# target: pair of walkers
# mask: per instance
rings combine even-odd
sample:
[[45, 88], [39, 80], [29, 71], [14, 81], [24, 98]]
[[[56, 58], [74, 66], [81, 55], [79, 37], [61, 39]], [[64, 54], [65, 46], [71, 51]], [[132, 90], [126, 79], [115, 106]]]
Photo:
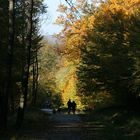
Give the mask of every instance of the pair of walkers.
[[73, 114], [75, 114], [76, 109], [76, 105], [75, 101], [71, 102], [70, 98], [68, 102], [67, 103], [68, 109], [68, 113], [69, 115], [72, 110]]

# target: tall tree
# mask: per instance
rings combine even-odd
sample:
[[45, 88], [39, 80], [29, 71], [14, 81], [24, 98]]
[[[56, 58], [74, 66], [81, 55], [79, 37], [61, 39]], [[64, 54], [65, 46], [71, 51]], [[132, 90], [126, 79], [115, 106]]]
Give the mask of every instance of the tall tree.
[[18, 113], [17, 120], [17, 127], [20, 127], [22, 124], [24, 116], [24, 112], [27, 104], [28, 86], [29, 82], [29, 73], [30, 65], [31, 55], [32, 39], [32, 33], [33, 21], [32, 17], [33, 13], [33, 0], [29, 0], [28, 2], [28, 6], [29, 5], [27, 9], [28, 9], [27, 13], [28, 17], [27, 15], [28, 18], [27, 23], [27, 35], [26, 39], [27, 55], [26, 62], [23, 74], [23, 84], [22, 82], [23, 95], [21, 95], [21, 97], [20, 102], [24, 102], [19, 104], [23, 104], [19, 107]]
[[[139, 15], [139, 6], [134, 4], [132, 0], [129, 4], [125, 0], [121, 3], [117, 0], [111, 0], [98, 7], [98, 11], [94, 14], [95, 20], [94, 19], [93, 29], [88, 36], [89, 41], [81, 51], [81, 61], [78, 74], [79, 80], [79, 84], [78, 86], [80, 90], [79, 91], [85, 95], [92, 95], [96, 92], [104, 91], [105, 90], [113, 95], [117, 102], [117, 103], [121, 103], [125, 104], [132, 102], [134, 103], [132, 99], [136, 98], [136, 93], [132, 92], [131, 87], [135, 82], [133, 81], [139, 81], [134, 78], [134, 72], [137, 76], [138, 79], [136, 64], [138, 66], [137, 62], [138, 58], [135, 52], [134, 56], [134, 47], [139, 53], [139, 43], [138, 39], [139, 37], [138, 33], [139, 31], [138, 26], [139, 18], [136, 16]], [[131, 7], [130, 9], [123, 7]], [[139, 86], [136, 86], [137, 91]], [[132, 36], [136, 38], [131, 39]], [[134, 2], [137, 3], [137, 1]], [[134, 30], [135, 28], [135, 34]], [[138, 90], [137, 93], [138, 95]]]
[[6, 68], [7, 74], [5, 78], [5, 87], [3, 99], [1, 100], [3, 100], [2, 104], [3, 102], [2, 108], [3, 106], [2, 111], [2, 116], [1, 114], [2, 119], [1, 126], [5, 129], [7, 127], [7, 123], [8, 107], [8, 102], [9, 96], [11, 92], [11, 88], [12, 76], [12, 65], [13, 55], [14, 39], [14, 16], [15, 18], [14, 11], [14, 7], [15, 1], [13, 0], [9, 0], [9, 41], [7, 51], [7, 59]]
[[[139, 24], [139, 20], [138, 15], [140, 14], [139, 5], [140, 5], [139, 0], [122, 0], [121, 2], [118, 0], [109, 0], [107, 1], [98, 1], [97, 5], [94, 3], [90, 4], [95, 6], [89, 6], [82, 10], [78, 9], [82, 15], [80, 20], [78, 19], [73, 19], [71, 24], [67, 14], [67, 16], [60, 17], [58, 21], [59, 23], [63, 23], [65, 27], [63, 31], [63, 39], [64, 43], [63, 52], [65, 58], [69, 58], [69, 61], [73, 61], [77, 62], [77, 68], [78, 85], [77, 83], [78, 90], [78, 94], [85, 98], [85, 96], [90, 97], [96, 93], [104, 91], [113, 95], [115, 99], [121, 102], [125, 103], [132, 99], [131, 97], [139, 94], [139, 69], [139, 57], [137, 52], [139, 52]], [[68, 12], [67, 8], [63, 6], [60, 6], [61, 13], [64, 13]], [[80, 0], [79, 6], [85, 5], [86, 0]], [[132, 90], [138, 92], [132, 94]], [[87, 8], [89, 8], [87, 12]]]

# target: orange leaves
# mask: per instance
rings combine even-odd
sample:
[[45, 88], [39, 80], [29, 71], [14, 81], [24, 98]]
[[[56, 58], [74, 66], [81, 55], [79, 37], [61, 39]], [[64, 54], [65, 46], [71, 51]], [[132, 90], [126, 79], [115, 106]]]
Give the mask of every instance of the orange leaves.
[[65, 18], [63, 16], [59, 16], [59, 18], [58, 16], [55, 22], [55, 24], [64, 24], [65, 22]]
[[109, 5], [109, 9], [114, 15], [116, 12], [120, 12], [119, 11], [125, 15], [127, 15], [132, 14], [137, 7], [139, 6], [140, 8], [140, 1], [138, 0], [110, 0], [110, 3], [107, 5]]
[[[76, 61], [80, 59], [80, 47], [84, 47], [87, 41], [86, 42], [89, 33], [93, 30], [94, 26], [94, 15], [84, 16], [81, 19], [80, 16], [77, 18], [77, 13], [80, 13], [82, 8], [84, 4], [87, 4], [87, 2], [86, 0], [76, 0], [76, 1], [75, 5], [73, 5], [69, 8], [63, 5], [60, 5], [58, 9], [62, 14], [62, 16], [58, 17], [57, 21], [56, 22], [64, 25], [64, 29], [62, 33], [65, 38], [64, 46], [65, 45], [66, 45], [64, 51], [63, 49], [64, 54], [66, 54], [69, 59], [70, 57], [75, 61], [74, 59], [76, 59]], [[85, 5], [87, 6], [89, 5]], [[78, 7], [79, 6], [81, 7]]]
[[[140, 4], [139, 0], [109, 0], [99, 5], [96, 10], [93, 14], [85, 15], [80, 19], [76, 19], [72, 12], [67, 13], [67, 17], [64, 18], [66, 18], [65, 21], [68, 20], [72, 19], [73, 22], [66, 25], [65, 23], [65, 29], [63, 33], [63, 35], [65, 38], [65, 46], [66, 44], [64, 51], [70, 59], [70, 55], [73, 60], [78, 58], [78, 56], [80, 60], [80, 51], [81, 47], [85, 47], [88, 42], [88, 40], [90, 36], [96, 27], [101, 27], [100, 29], [106, 28], [107, 31], [112, 32], [112, 29], [115, 30], [119, 29], [119, 27], [126, 28], [127, 30], [128, 24], [129, 23], [127, 23], [132, 16], [133, 15], [137, 13], [135, 12], [140, 12], [139, 4]], [[77, 2], [80, 6], [81, 5], [87, 1], [85, 0], [77, 0]], [[127, 31], [123, 34], [124, 40], [127, 40], [128, 36]], [[111, 34], [115, 42], [117, 38], [115, 34]], [[105, 34], [103, 34], [104, 38], [105, 38], [109, 39], [110, 37]], [[65, 7], [61, 5], [61, 9], [66, 9]], [[62, 17], [61, 16], [61, 21], [64, 21]], [[96, 33], [98, 34], [97, 30]]]
[[94, 15], [89, 15], [91, 16], [86, 16], [80, 19], [81, 20], [76, 20], [73, 24], [69, 24], [65, 29], [63, 33], [65, 38], [65, 45], [67, 46], [65, 46], [63, 51], [66, 57], [71, 61], [73, 61], [77, 63], [77, 62], [80, 58], [80, 51], [81, 47], [84, 47], [86, 45], [87, 41], [86, 41], [88, 38], [88, 34], [92, 32], [94, 27], [94, 19], [95, 21]]
[[72, 13], [68, 13], [70, 14], [67, 14], [67, 18], [70, 19], [74, 19], [74, 15]]
[[71, 27], [71, 32], [69, 33], [75, 34], [79, 34], [76, 36], [81, 37], [84, 39], [86, 37], [87, 37], [88, 32], [91, 30], [93, 30], [94, 25], [93, 27], [94, 23], [94, 16], [93, 15], [88, 17], [83, 17], [81, 20], [77, 20]]
[[67, 6], [66, 6], [62, 4], [60, 4], [57, 11], [61, 12], [62, 13], [66, 12], [67, 10]]
[[94, 15], [91, 15], [89, 18], [88, 28], [91, 30], [92, 28], [93, 30], [95, 18]]
[[134, 1], [136, 0], [109, 0], [109, 1], [101, 5], [95, 15], [96, 21], [96, 25], [98, 25], [102, 24], [102, 22], [108, 23], [108, 27], [109, 25], [109, 24], [118, 22], [120, 25], [123, 19], [123, 22], [127, 22], [128, 19], [132, 17], [133, 14], [134, 16], [134, 10], [136, 13], [136, 6], [134, 9], [135, 4], [139, 3], [138, 2], [138, 0]]

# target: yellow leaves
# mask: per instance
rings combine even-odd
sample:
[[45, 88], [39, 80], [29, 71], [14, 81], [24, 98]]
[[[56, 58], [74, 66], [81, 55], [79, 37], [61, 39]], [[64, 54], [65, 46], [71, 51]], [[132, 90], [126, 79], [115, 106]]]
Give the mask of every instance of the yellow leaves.
[[61, 60], [66, 64], [64, 64], [65, 66], [60, 69], [57, 74], [57, 85], [58, 87], [61, 91], [63, 103], [66, 105], [66, 104], [69, 99], [76, 100], [78, 98], [76, 94], [76, 84], [77, 80], [76, 75], [76, 69], [75, 65], [70, 62], [69, 62], [64, 58]]
[[[100, 29], [107, 29], [105, 30], [109, 32], [112, 34], [110, 34], [113, 40], [112, 42], [113, 44], [113, 41], [117, 40], [117, 36], [116, 35], [111, 33], [113, 28], [113, 30], [116, 30], [120, 28], [118, 27], [128, 26], [127, 23], [134, 13], [138, 12], [140, 9], [138, 5], [140, 3], [139, 0], [109, 0], [100, 5], [94, 14], [90, 15], [83, 16], [81, 19], [75, 19], [71, 24], [67, 24], [66, 29], [65, 27], [65, 32], [63, 32], [65, 37], [65, 43], [66, 45], [64, 51], [67, 56], [71, 60], [77, 61], [77, 59], [80, 59], [80, 48], [86, 46], [87, 40], [89, 37], [96, 27], [100, 27]], [[75, 18], [72, 13], [67, 14], [67, 18], [70, 19]], [[101, 36], [104, 36], [104, 39], [109, 40], [110, 36], [107, 36], [105, 33]], [[127, 39], [129, 35], [124, 33], [123, 38], [124, 36], [124, 40], [128, 40]], [[79, 4], [82, 4], [84, 0], [79, 0]], [[63, 18], [61, 16], [60, 20], [64, 22]], [[63, 5], [62, 8], [63, 10]], [[134, 8], [129, 8], [132, 7]]]
[[89, 34], [93, 31], [94, 25], [94, 19], [95, 21], [94, 15], [89, 15], [91, 16], [86, 16], [80, 19], [81, 20], [76, 20], [73, 24], [69, 25], [68, 26], [65, 31], [66, 32], [63, 32], [65, 36], [65, 43], [66, 45], [64, 50], [64, 54], [66, 54], [66, 57], [70, 60], [75, 62], [76, 64], [79, 60], [80, 58], [80, 48], [85, 46], [87, 42], [86, 39], [87, 41], [88, 34]]
[[91, 15], [89, 18], [88, 28], [92, 30], [94, 26], [94, 23], [95, 19], [94, 15]]
[[57, 24], [64, 24], [65, 22], [65, 18], [63, 16], [59, 16], [59, 18], [58, 16], [55, 22]]
[[[138, 0], [134, 1], [136, 0], [109, 0], [109, 1], [100, 6], [99, 10], [98, 11], [95, 15], [96, 19], [96, 24], [100, 25], [100, 22], [104, 22], [108, 21], [108, 23], [115, 23], [117, 22], [121, 24], [121, 20], [126, 20], [126, 21], [136, 13], [137, 9], [139, 9], [140, 11], [140, 6], [136, 5], [137, 3], [138, 5]], [[102, 20], [103, 18], [104, 20], [104, 21]], [[119, 18], [120, 22], [118, 20]]]
[[126, 16], [130, 14], [134, 13], [134, 12], [137, 8], [140, 9], [140, 1], [138, 0], [110, 0], [110, 4], [109, 8], [112, 13], [114, 14], [119, 11]]
[[128, 11], [125, 11], [125, 15], [128, 16], [129, 15]]
[[68, 13], [70, 14], [67, 14], [67, 18], [70, 19], [74, 19], [74, 15], [72, 13]]
[[113, 4], [116, 4], [118, 2], [115, 0], [111, 0], [109, 1]]
[[66, 6], [62, 4], [61, 3], [58, 7], [57, 11], [61, 12], [62, 13], [66, 12], [67, 10], [67, 6]]
[[88, 32], [93, 29], [94, 25], [93, 27], [94, 23], [94, 16], [92, 15], [93, 16], [85, 17], [82, 19], [81, 19], [80, 23], [79, 21], [75, 22], [75, 23], [72, 29], [74, 30], [72, 31], [78, 34], [80, 35], [78, 36], [85, 38], [83, 37], [87, 37]]
[[69, 60], [68, 62], [66, 58], [63, 58], [63, 67], [67, 67], [69, 64]]
[[121, 5], [115, 2], [115, 0], [113, 0], [113, 3], [112, 1], [108, 4], [104, 5], [101, 9], [102, 12], [107, 15], [108, 13], [108, 15], [113, 14], [114, 15], [119, 12], [123, 13], [125, 10], [124, 6]]
[[116, 14], [118, 11], [122, 11], [123, 9], [123, 7], [119, 5], [115, 4], [111, 4], [110, 7], [109, 7], [112, 14]]

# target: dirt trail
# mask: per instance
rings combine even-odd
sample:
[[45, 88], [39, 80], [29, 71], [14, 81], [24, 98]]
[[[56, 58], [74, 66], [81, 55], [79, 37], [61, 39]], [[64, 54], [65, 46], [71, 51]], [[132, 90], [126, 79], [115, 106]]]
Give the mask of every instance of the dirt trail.
[[104, 127], [102, 124], [98, 123], [94, 123], [82, 122], [79, 116], [75, 114], [57, 114], [52, 116], [51, 115], [51, 119], [55, 122], [54, 125], [53, 129], [49, 131], [48, 136], [49, 139], [47, 140], [103, 140], [103, 138], [101, 138], [100, 131], [101, 131], [105, 128]]
[[60, 113], [62, 114], [56, 114], [51, 116], [52, 121], [54, 121], [55, 122], [53, 127], [54, 128], [49, 131], [48, 136], [49, 140], [80, 140], [81, 124], [82, 123], [80, 117], [78, 115], [70, 114], [66, 114]]
[[31, 138], [28, 137], [28, 140], [106, 140], [103, 135], [102, 135], [105, 129], [105, 126], [98, 122], [82, 122], [78, 114], [71, 114], [62, 113], [58, 114], [52, 114], [50, 117], [50, 119], [53, 123], [53, 127], [51, 127], [46, 133], [45, 131], [40, 134], [33, 134], [35, 135]]

